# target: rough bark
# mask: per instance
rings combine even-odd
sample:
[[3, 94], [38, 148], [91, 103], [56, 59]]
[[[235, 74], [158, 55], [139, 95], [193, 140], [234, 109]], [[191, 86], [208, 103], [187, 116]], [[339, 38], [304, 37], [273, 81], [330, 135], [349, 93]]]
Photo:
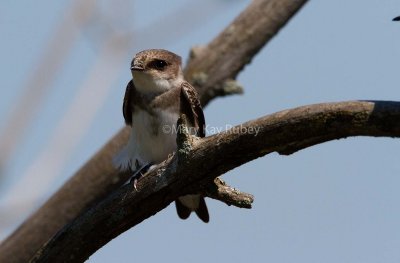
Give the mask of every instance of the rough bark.
[[[218, 176], [247, 162], [275, 151], [286, 155], [322, 142], [354, 136], [400, 137], [400, 102], [368, 101], [351, 101], [349, 102], [317, 104], [283, 111], [254, 120], [245, 123], [225, 132], [201, 139], [184, 139], [191, 142], [176, 155], [171, 157], [141, 179], [137, 186], [136, 192], [131, 185], [123, 186], [67, 226], [49, 241], [31, 262], [80, 262], [86, 259], [99, 248], [118, 235], [160, 211], [182, 194], [193, 193], [207, 193], [206, 187]], [[256, 128], [259, 132], [255, 135]]]
[[220, 178], [215, 178], [213, 182], [206, 185], [204, 189], [201, 191], [203, 195], [213, 199], [221, 201], [230, 206], [232, 205], [241, 208], [251, 208], [253, 203], [254, 199], [253, 195], [239, 191], [239, 190], [229, 186]]
[[[234, 80], [239, 72], [251, 59], [286, 23], [308, 0], [254, 0], [247, 9], [207, 46], [201, 48], [201, 52], [193, 52], [194, 56], [189, 60], [185, 76], [189, 80], [193, 82], [198, 89], [204, 106], [214, 97], [242, 92]], [[111, 165], [111, 158], [126, 141], [130, 129], [126, 127], [119, 132], [40, 208], [32, 215], [10, 236], [0, 245], [0, 262], [27, 262], [44, 243], [66, 224], [75, 218], [86, 209], [109, 193], [122, 185], [131, 176], [127, 173], [117, 173]]]

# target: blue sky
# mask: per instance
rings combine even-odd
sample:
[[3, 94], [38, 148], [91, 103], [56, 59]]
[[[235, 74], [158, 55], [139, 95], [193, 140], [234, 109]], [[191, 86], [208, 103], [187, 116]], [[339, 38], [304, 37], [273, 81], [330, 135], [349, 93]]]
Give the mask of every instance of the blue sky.
[[[231, 185], [255, 195], [254, 207], [250, 210], [229, 207], [219, 202], [207, 199], [210, 215], [210, 224], [204, 224], [194, 216], [185, 221], [178, 219], [173, 205], [115, 239], [91, 257], [89, 262], [117, 262], [146, 261], [202, 262], [206, 261], [239, 262], [400, 262], [400, 213], [398, 204], [400, 197], [400, 139], [358, 137], [324, 143], [288, 156], [270, 155], [241, 166], [223, 176]], [[0, 222], [0, 236], [4, 237], [31, 211], [26, 209], [19, 213], [15, 205], [29, 198], [36, 208], [64, 182], [123, 125], [121, 106], [124, 89], [130, 77], [129, 64], [134, 53], [146, 48], [165, 48], [179, 54], [186, 60], [190, 46], [205, 44], [227, 25], [250, 1], [206, 0], [201, 6], [194, 1], [175, 0], [167, 1], [153, 0], [133, 2], [125, 8], [128, 1], [101, 1], [101, 8], [79, 35], [36, 114], [3, 172], [0, 188], [0, 218], [13, 218]], [[205, 110], [206, 121], [210, 126], [219, 127], [236, 124], [281, 110], [314, 103], [363, 99], [372, 100], [399, 100], [400, 23], [390, 21], [400, 14], [400, 1], [379, 1], [324, 1], [309, 2], [289, 23], [252, 61], [239, 76], [239, 82], [245, 87], [245, 94], [214, 100]], [[34, 2], [26, 1], [3, 1], [0, 13], [2, 90], [0, 101], [0, 128], [6, 125], [7, 115], [26, 85], [27, 79], [45, 52], [47, 43], [69, 6], [70, 1], [47, 1]], [[114, 26], [114, 31], [132, 30], [136, 32], [132, 46], [123, 59], [106, 62], [102, 72], [117, 72], [85, 132], [52, 178], [45, 182], [42, 174], [29, 173], [31, 167], [56, 130], [87, 76], [96, 65], [108, 33], [99, 19], [100, 15], [107, 16], [106, 23]], [[33, 200], [30, 194], [41, 188], [46, 190]], [[174, 21], [180, 21], [173, 30], [163, 26]], [[186, 23], [175, 10], [186, 10]], [[84, 107], [75, 109], [77, 121]], [[30, 182], [23, 185], [24, 191], [18, 190], [18, 182]], [[161, 19], [151, 30], [142, 30]], [[45, 159], [45, 165], [54, 163], [56, 159]], [[112, 12], [122, 12], [122, 18]]]

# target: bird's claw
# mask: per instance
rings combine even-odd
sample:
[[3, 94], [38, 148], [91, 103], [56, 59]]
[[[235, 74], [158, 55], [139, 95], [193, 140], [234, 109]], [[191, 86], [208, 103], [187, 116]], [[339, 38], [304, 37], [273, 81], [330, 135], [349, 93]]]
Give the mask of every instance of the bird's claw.
[[[149, 163], [141, 167], [137, 170], [135, 172], [132, 177], [131, 176], [130, 182], [133, 186], [133, 187], [137, 192], [137, 184], [139, 180], [149, 169], [152, 165], [152, 163]], [[136, 166], [138, 167], [137, 163]]]

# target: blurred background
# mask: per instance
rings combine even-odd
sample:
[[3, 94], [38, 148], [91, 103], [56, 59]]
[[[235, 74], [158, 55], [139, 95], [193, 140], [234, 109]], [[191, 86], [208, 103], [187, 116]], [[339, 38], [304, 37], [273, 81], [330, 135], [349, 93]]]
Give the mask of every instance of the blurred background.
[[[165, 48], [181, 55], [186, 62], [191, 46], [208, 43], [248, 5], [251, 1], [227, 0], [204, 0], [136, 1], [132, 0], [40, 1], [2, 1], [0, 12], [0, 67], [1, 77], [0, 116], [0, 239], [4, 239], [54, 192], [112, 136], [124, 125], [121, 109], [125, 87], [131, 77], [129, 68], [131, 59], [136, 52], [150, 48]], [[154, 262], [158, 261], [195, 262], [400, 262], [400, 139], [365, 137], [334, 141], [303, 150], [291, 156], [268, 155], [223, 175], [230, 185], [255, 195], [254, 207], [250, 210], [229, 207], [219, 202], [207, 199], [211, 220], [209, 224], [204, 224], [194, 216], [185, 221], [178, 219], [173, 205], [115, 239], [91, 257], [88, 262]], [[214, 100], [205, 110], [206, 120], [211, 127], [223, 128], [281, 110], [308, 104], [359, 99], [374, 100], [400, 100], [400, 23], [390, 21], [400, 14], [399, 0], [375, 1], [322, 0], [309, 2], [237, 78], [245, 89], [245, 95]]]

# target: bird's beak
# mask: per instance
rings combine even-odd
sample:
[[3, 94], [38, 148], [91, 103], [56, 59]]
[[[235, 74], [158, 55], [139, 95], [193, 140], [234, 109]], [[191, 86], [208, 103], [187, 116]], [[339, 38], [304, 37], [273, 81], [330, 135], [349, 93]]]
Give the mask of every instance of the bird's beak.
[[143, 71], [144, 69], [143, 63], [140, 61], [136, 61], [136, 59], [131, 67], [131, 70], [134, 71]]

